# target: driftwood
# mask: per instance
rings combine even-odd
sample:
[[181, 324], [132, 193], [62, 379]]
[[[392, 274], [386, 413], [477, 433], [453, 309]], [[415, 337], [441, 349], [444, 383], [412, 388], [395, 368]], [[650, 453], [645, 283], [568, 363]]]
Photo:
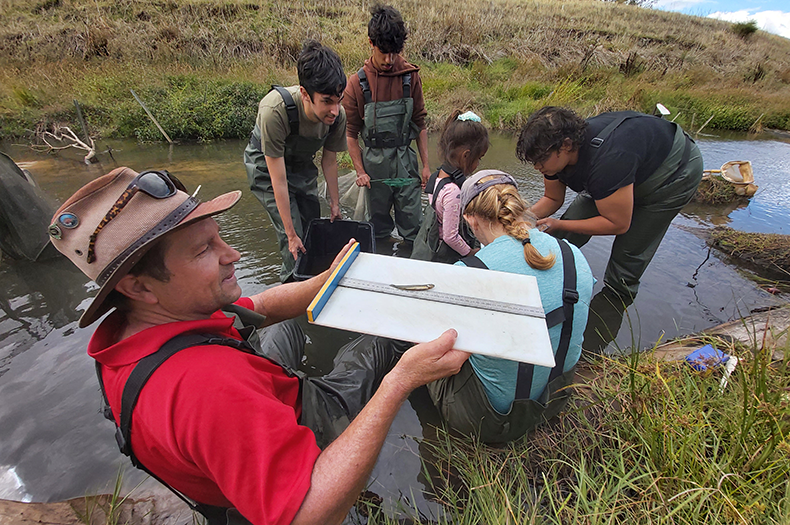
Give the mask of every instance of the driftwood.
[[52, 132], [48, 131], [43, 132], [41, 137], [46, 146], [42, 147], [47, 151], [58, 151], [73, 148], [87, 152], [83, 160], [88, 165], [96, 155], [96, 149], [95, 144], [92, 138], [87, 137], [89, 144], [84, 142], [67, 126], [54, 125]]

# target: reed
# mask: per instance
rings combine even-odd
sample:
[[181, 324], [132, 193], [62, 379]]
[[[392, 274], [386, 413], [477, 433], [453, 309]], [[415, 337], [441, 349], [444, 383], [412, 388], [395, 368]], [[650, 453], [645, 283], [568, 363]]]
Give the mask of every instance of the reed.
[[[741, 359], [726, 388], [720, 391], [721, 369], [699, 374], [684, 363], [656, 361], [650, 354], [632, 354], [621, 359], [605, 358], [577, 385], [571, 408], [555, 422], [549, 423], [523, 439], [504, 448], [492, 448], [439, 429], [437, 438], [422, 444], [431, 450], [426, 468], [436, 500], [442, 502], [447, 513], [438, 523], [548, 523], [742, 524], [759, 523], [786, 524], [790, 509], [790, 492], [787, 481], [790, 471], [790, 409], [788, 357], [774, 362], [771, 357], [775, 349], [787, 356], [790, 348], [776, 349], [763, 348], [761, 340], [745, 346], [716, 340], [710, 340], [726, 353]], [[380, 515], [372, 523], [397, 523], [397, 518]], [[413, 515], [414, 523], [434, 523]]]

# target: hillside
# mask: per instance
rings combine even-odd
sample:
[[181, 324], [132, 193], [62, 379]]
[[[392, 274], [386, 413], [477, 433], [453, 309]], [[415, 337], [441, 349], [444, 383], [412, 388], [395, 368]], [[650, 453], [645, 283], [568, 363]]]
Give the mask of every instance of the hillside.
[[[98, 0], [87, 2], [76, 0], [0, 0], [0, 137], [33, 135], [59, 121], [76, 126], [73, 98], [82, 104], [92, 135], [135, 136], [144, 140], [159, 140], [158, 133], [129, 93], [131, 87], [143, 98], [173, 138], [205, 140], [246, 136], [252, 126], [257, 102], [273, 83], [296, 83], [295, 59], [304, 38], [317, 38], [338, 51], [349, 75], [369, 56], [366, 30], [368, 1], [340, 0], [280, 2], [261, 0]], [[475, 107], [493, 128], [516, 129], [532, 111], [545, 104], [570, 105], [586, 115], [610, 109], [651, 110], [656, 102], [665, 103], [688, 129], [696, 129], [712, 116], [707, 128], [748, 130], [753, 125], [790, 130], [790, 40], [760, 31], [747, 38], [738, 37], [727, 22], [592, 0], [557, 2], [550, 0], [407, 0], [393, 3], [401, 10], [411, 30], [404, 55], [422, 68], [430, 122], [435, 128], [454, 107]]]

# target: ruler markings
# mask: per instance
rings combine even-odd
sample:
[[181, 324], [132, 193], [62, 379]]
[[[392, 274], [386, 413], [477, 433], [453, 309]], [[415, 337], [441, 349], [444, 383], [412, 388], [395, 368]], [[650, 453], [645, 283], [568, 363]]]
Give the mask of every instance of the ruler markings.
[[482, 309], [518, 315], [534, 317], [544, 319], [545, 315], [542, 308], [503, 302], [429, 290], [421, 290], [417, 291], [401, 289], [391, 285], [359, 279], [345, 277], [339, 282], [339, 286], [358, 290], [375, 292], [404, 297], [420, 299], [455, 305]]

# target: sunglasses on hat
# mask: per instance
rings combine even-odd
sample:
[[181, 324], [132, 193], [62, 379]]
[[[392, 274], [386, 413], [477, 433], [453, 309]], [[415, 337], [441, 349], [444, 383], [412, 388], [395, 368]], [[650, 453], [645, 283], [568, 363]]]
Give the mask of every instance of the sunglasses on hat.
[[179, 191], [186, 192], [184, 185], [174, 176], [165, 170], [147, 170], [142, 172], [134, 178], [104, 217], [90, 236], [87, 258], [87, 263], [95, 262], [95, 242], [100, 231], [113, 219], [120, 213], [138, 191], [142, 192], [156, 199], [165, 199], [173, 196]]

